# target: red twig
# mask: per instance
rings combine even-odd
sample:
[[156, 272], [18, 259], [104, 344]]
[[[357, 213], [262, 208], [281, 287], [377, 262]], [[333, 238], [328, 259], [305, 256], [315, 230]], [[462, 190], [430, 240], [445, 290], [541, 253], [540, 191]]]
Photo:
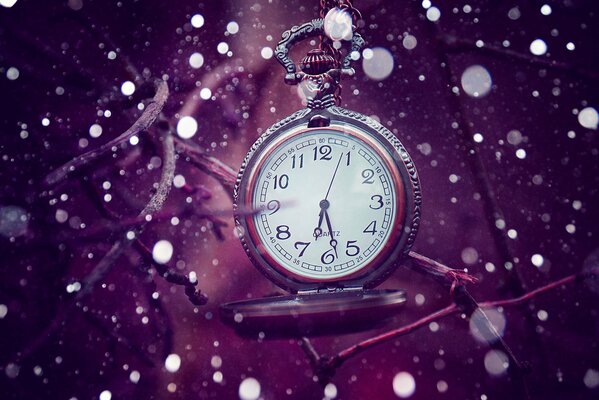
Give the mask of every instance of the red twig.
[[429, 258], [413, 251], [409, 251], [406, 261], [403, 265], [416, 271], [433, 277], [445, 286], [449, 285], [452, 287], [451, 292], [453, 292], [453, 288], [458, 285], [463, 285], [469, 283], [476, 283], [478, 279], [464, 271], [456, 269], [453, 269]]
[[[302, 347], [313, 365], [316, 375], [322, 381], [326, 382], [334, 373], [337, 368], [350, 358], [374, 346], [387, 342], [391, 340], [408, 334], [434, 321], [462, 311], [456, 304], [452, 304], [444, 308], [434, 312], [413, 322], [365, 340], [340, 351], [335, 355], [331, 357], [320, 356], [307, 338], [302, 338]], [[533, 298], [569, 283], [588, 277], [595, 278], [599, 272], [598, 268], [585, 273], [576, 273], [533, 290], [517, 298], [485, 302], [478, 304], [482, 308], [490, 308], [516, 306], [525, 303]]]
[[521, 296], [516, 298], [503, 300], [483, 302], [478, 304], [481, 308], [491, 308], [513, 306], [524, 303], [541, 294], [553, 289], [575, 281], [579, 279], [583, 278], [587, 275], [591, 276], [597, 274], [597, 271], [593, 270], [588, 274], [582, 273], [573, 274], [528, 292]]

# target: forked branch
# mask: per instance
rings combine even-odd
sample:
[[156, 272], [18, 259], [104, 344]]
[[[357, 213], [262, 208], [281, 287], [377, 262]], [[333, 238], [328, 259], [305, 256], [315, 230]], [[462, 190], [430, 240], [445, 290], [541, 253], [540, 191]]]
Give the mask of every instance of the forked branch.
[[52, 186], [63, 180], [68, 174], [80, 167], [88, 164], [115, 148], [128, 141], [131, 137], [147, 130], [154, 122], [162, 110], [169, 95], [169, 91], [167, 83], [163, 81], [157, 81], [156, 86], [156, 93], [152, 100], [145, 108], [141, 116], [125, 132], [96, 149], [92, 150], [74, 158], [46, 176], [44, 183], [48, 186]]
[[[315, 374], [321, 383], [326, 384], [342, 364], [349, 359], [366, 350], [378, 345], [411, 333], [433, 322], [462, 311], [460, 307], [454, 303], [410, 323], [365, 340], [342, 350], [330, 357], [319, 354], [307, 338], [302, 338], [301, 345], [314, 369]], [[595, 268], [589, 271], [572, 274], [531, 291], [517, 298], [494, 301], [490, 301], [479, 303], [481, 309], [516, 306], [523, 304], [536, 297], [568, 284], [586, 279], [599, 279], [599, 268]]]

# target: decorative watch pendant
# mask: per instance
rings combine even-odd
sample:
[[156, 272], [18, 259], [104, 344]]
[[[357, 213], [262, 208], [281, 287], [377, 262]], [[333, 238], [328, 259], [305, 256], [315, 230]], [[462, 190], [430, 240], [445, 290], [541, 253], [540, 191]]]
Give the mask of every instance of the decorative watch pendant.
[[298, 111], [271, 126], [254, 144], [243, 161], [235, 190], [236, 221], [243, 246], [253, 264], [269, 279], [293, 295], [232, 303], [223, 306], [224, 315], [245, 321], [246, 328], [259, 330], [261, 321], [291, 332], [318, 331], [319, 325], [339, 324], [339, 313], [367, 320], [383, 309], [389, 314], [405, 301], [404, 291], [367, 291], [387, 278], [414, 242], [419, 223], [421, 196], [417, 172], [409, 155], [397, 138], [386, 128], [371, 118], [337, 106], [336, 92], [343, 77], [355, 75], [351, 65], [365, 43], [357, 32], [351, 36], [351, 47], [339, 67], [334, 57], [319, 49], [313, 50], [301, 61], [299, 73], [288, 55], [293, 45], [304, 39], [325, 34], [324, 19], [316, 19], [285, 32], [275, 51], [276, 58], [286, 70], [285, 83], [300, 86], [307, 99], [307, 108]]

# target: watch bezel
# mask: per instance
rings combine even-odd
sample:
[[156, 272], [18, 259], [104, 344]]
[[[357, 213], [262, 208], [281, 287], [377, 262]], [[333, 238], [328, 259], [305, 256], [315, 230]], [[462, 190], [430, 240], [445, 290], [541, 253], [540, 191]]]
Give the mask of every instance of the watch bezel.
[[[278, 122], [266, 131], [254, 144], [246, 156], [239, 172], [234, 192], [235, 223], [238, 227], [240, 240], [253, 265], [275, 284], [292, 293], [324, 289], [337, 290], [349, 287], [371, 288], [383, 282], [397, 266], [402, 256], [406, 254], [412, 245], [419, 225], [421, 196], [417, 172], [406, 150], [390, 131], [372, 119], [361, 114], [338, 107], [332, 107], [325, 110], [301, 110]], [[328, 129], [341, 131], [356, 137], [365, 142], [378, 153], [387, 165], [393, 181], [396, 186], [396, 210], [391, 232], [382, 250], [362, 268], [342, 277], [326, 279], [307, 277], [294, 273], [278, 263], [268, 252], [259, 250], [260, 242], [252, 214], [237, 212], [252, 208], [253, 183], [259, 175], [259, 167], [268, 157], [268, 153], [277, 149], [280, 143], [298, 135], [315, 129]], [[316, 115], [330, 119], [330, 126], [319, 128], [308, 128], [308, 122]], [[382, 154], [378, 147], [384, 149]]]

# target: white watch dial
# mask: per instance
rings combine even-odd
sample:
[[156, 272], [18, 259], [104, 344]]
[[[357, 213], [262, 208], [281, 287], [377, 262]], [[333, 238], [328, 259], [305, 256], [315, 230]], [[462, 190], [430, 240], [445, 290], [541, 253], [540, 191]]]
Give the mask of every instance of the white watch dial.
[[265, 210], [253, 216], [253, 223], [258, 241], [255, 245], [265, 258], [291, 274], [314, 280], [333, 280], [353, 274], [370, 265], [398, 229], [396, 225], [399, 190], [394, 183], [389, 157], [382, 156], [380, 152], [385, 150], [355, 136], [330, 128], [320, 128], [301, 133], [276, 143], [260, 163], [252, 187], [251, 207]]

